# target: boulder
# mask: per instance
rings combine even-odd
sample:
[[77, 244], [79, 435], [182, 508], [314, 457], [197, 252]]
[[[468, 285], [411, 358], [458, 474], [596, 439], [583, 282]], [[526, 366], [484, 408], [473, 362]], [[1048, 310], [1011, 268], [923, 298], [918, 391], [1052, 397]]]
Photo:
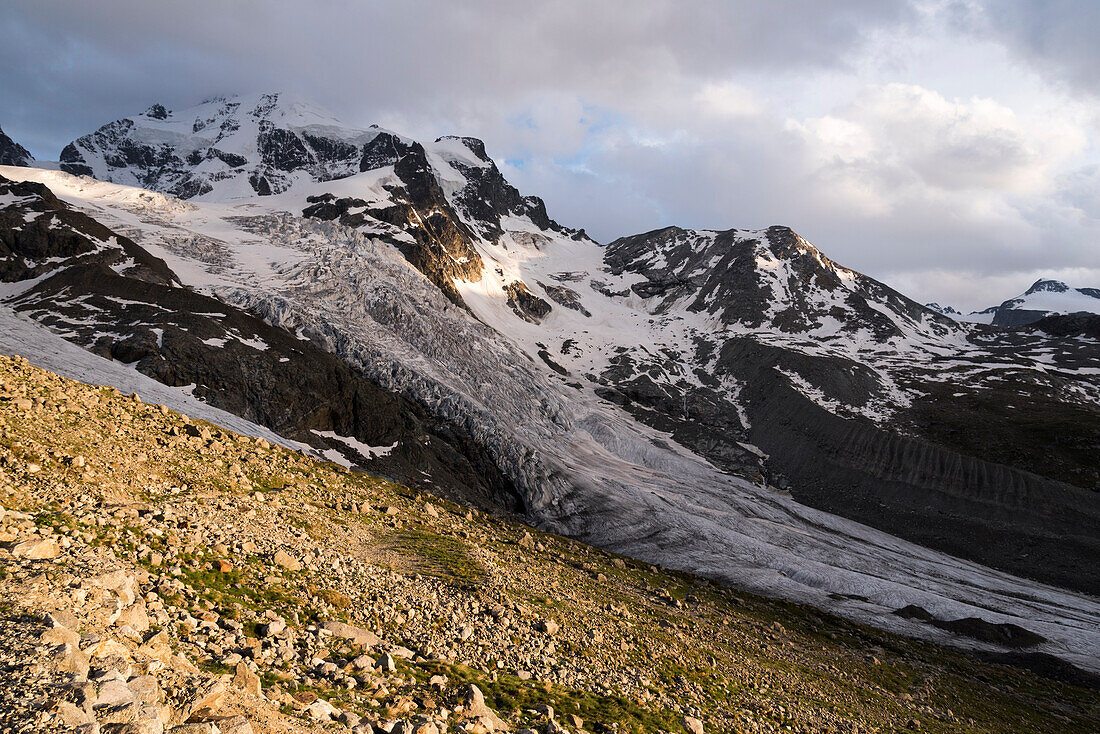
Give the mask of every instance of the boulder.
[[126, 684], [135, 701], [141, 704], [148, 704], [155, 705], [161, 702], [162, 692], [158, 680], [153, 675], [141, 675], [131, 678]]
[[314, 720], [324, 722], [334, 721], [338, 718], [341, 712], [329, 703], [323, 699], [318, 699], [307, 707], [306, 712], [309, 717]]
[[200, 683], [190, 690], [184, 698], [182, 704], [176, 712], [177, 720], [186, 722], [199, 713], [205, 711], [211, 711], [217, 707], [226, 692], [225, 684], [218, 680], [207, 680]]
[[331, 632], [336, 636], [350, 641], [364, 647], [374, 647], [381, 643], [381, 639], [372, 632], [346, 623], [335, 621], [328, 621], [321, 624], [322, 628]]
[[552, 635], [559, 631], [560, 625], [556, 622], [552, 620], [541, 620], [536, 625], [536, 629], [541, 632]]
[[244, 661], [237, 663], [233, 680], [233, 685], [256, 697], [261, 696], [261, 681], [258, 675], [250, 670]]
[[469, 684], [462, 689], [460, 694], [464, 707], [464, 716], [467, 718], [484, 719], [491, 723], [491, 731], [508, 730], [508, 725], [485, 703], [484, 694], [475, 684]]
[[11, 549], [11, 553], [14, 557], [23, 558], [30, 560], [46, 560], [55, 558], [60, 555], [60, 549], [57, 543], [49, 539], [30, 539], [16, 544]]
[[141, 633], [148, 631], [150, 624], [145, 605], [143, 601], [138, 601], [122, 609], [118, 617], [115, 621], [115, 625], [119, 626], [128, 625], [136, 632]]
[[273, 555], [273, 562], [277, 565], [291, 571], [297, 571], [303, 569], [300, 561], [284, 551], [280, 550]]

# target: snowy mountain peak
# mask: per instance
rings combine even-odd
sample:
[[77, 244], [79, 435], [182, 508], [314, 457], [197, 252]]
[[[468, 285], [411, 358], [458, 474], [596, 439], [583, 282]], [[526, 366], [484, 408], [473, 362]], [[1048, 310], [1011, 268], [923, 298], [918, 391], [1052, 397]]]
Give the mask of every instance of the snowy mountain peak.
[[161, 104], [154, 104], [143, 113], [109, 123], [65, 146], [60, 157], [62, 171], [116, 183], [135, 185], [184, 198], [204, 197], [222, 199], [279, 193], [300, 182], [332, 180], [358, 172], [363, 145], [378, 135], [378, 130], [364, 130], [348, 126], [322, 108], [282, 93], [214, 97], [190, 108], [173, 112]]
[[1069, 286], [1060, 281], [1047, 279], [1039, 279], [1026, 291], [1024, 295], [1029, 295], [1040, 292], [1046, 292], [1063, 293], [1070, 290]]
[[1100, 288], [1074, 288], [1061, 281], [1050, 279], [1039, 279], [1021, 295], [1004, 301], [999, 305], [968, 314], [961, 320], [1007, 327], [1020, 326], [1036, 322], [1047, 316], [1059, 314], [1086, 313], [1100, 314]]
[[936, 302], [925, 303], [925, 307], [944, 315], [953, 317], [962, 315], [962, 313], [949, 305], [941, 305]]
[[[453, 153], [460, 151], [455, 144], [466, 150], [457, 157], [475, 164], [493, 164], [486, 152], [485, 143], [481, 140], [476, 138], [463, 136], [442, 136], [435, 140], [436, 150], [443, 154], [446, 150]], [[473, 158], [469, 158], [469, 154], [473, 154]]]

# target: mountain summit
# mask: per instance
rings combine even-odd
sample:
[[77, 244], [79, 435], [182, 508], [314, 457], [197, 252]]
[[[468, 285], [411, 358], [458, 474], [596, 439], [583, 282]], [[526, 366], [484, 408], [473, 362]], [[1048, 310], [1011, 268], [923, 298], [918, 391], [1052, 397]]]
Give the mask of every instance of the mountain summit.
[[[1082, 597], [1052, 591], [1028, 578], [1086, 592], [1100, 591], [1100, 517], [1091, 495], [1100, 485], [1100, 379], [1093, 371], [1100, 349], [1088, 323], [1060, 316], [1015, 331], [957, 322], [828, 257], [791, 228], [697, 230], [669, 227], [600, 244], [550, 218], [542, 201], [510, 186], [479, 139], [449, 136], [423, 143], [380, 128], [350, 127], [314, 107], [279, 94], [210, 100], [183, 112], [159, 104], [74, 141], [62, 155], [65, 172], [7, 167], [0, 221], [5, 302], [18, 313], [12, 333], [29, 319], [76, 344], [309, 447], [325, 457], [500, 512], [516, 512], [538, 527], [634, 556], [934, 639], [945, 633], [930, 620], [976, 617], [1040, 629], [1045, 651], [1080, 665], [1095, 664], [1100, 638], [1064, 622], [1088, 607]], [[912, 606], [933, 615], [890, 614]]]
[[359, 171], [363, 146], [377, 136], [379, 131], [351, 128], [321, 108], [284, 94], [256, 94], [241, 96], [211, 98], [194, 107], [175, 111], [156, 103], [141, 114], [111, 122], [67, 145], [60, 154], [61, 169], [70, 173], [154, 190], [184, 198], [212, 195], [223, 198], [280, 193], [299, 180], [332, 180]]
[[1048, 316], [1079, 313], [1100, 314], [1100, 288], [1072, 288], [1062, 281], [1050, 279], [1039, 279], [1022, 294], [979, 312], [974, 312], [960, 319], [967, 321], [992, 324], [996, 326], [1013, 327], [1035, 323]]
[[35, 159], [25, 148], [14, 141], [0, 129], [0, 165], [15, 166], [30, 166], [35, 163]]

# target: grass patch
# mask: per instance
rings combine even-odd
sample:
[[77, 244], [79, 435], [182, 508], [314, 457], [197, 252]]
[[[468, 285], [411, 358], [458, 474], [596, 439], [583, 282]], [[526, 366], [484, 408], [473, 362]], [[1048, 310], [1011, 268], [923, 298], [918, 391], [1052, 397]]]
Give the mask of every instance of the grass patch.
[[417, 571], [425, 575], [433, 576], [457, 583], [470, 588], [479, 585], [489, 576], [483, 566], [472, 556], [468, 545], [460, 539], [419, 530], [405, 530], [391, 536], [391, 548], [411, 561]]

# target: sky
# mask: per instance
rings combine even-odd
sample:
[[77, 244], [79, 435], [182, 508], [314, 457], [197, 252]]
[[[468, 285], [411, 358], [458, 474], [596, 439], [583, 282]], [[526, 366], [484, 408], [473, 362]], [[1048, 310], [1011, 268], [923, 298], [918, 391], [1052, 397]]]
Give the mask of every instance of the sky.
[[6, 0], [0, 9], [0, 127], [39, 158], [54, 161], [64, 144], [112, 120], [139, 113], [155, 102], [182, 109], [213, 95], [284, 90], [312, 100], [356, 127], [375, 123], [421, 140], [455, 133], [482, 138], [504, 175], [524, 193], [542, 196], [555, 220], [585, 229], [600, 242], [668, 225], [713, 229], [788, 224], [837, 262], [880, 279], [916, 299], [977, 310], [1016, 295], [1041, 276], [1061, 279], [1075, 286], [1100, 287], [1100, 72], [1100, 3], [1065, 0], [729, 0], [439, 1], [190, 2]]

